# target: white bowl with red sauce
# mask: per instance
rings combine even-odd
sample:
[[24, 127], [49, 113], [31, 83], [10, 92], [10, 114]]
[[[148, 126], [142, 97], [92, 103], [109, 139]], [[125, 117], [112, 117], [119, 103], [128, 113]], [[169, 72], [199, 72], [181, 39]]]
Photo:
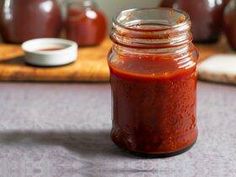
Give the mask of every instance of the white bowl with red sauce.
[[22, 44], [22, 48], [25, 53], [25, 57], [24, 58], [26, 63], [33, 65], [40, 66], [59, 66], [68, 64], [73, 62], [76, 61], [78, 54], [78, 47], [77, 43], [74, 42], [69, 40], [50, 38], [41, 38], [39, 39], [35, 39], [27, 41]]

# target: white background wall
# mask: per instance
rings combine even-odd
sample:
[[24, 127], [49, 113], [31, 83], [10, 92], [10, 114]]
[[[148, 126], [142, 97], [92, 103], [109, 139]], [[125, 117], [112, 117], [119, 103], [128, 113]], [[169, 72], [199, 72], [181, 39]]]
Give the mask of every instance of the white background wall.
[[112, 18], [112, 17], [120, 11], [126, 9], [132, 8], [149, 7], [155, 7], [159, 4], [160, 0], [95, 0], [98, 4], [100, 8], [104, 11], [109, 19], [110, 23]]

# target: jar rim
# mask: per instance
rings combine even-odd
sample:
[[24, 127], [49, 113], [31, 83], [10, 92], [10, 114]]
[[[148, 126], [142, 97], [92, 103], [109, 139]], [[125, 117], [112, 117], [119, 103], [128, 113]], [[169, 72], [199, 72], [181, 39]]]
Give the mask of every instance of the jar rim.
[[133, 48], [166, 48], [188, 44], [192, 42], [191, 25], [190, 17], [186, 12], [169, 8], [136, 8], [122, 11], [115, 17], [113, 23], [113, 27], [110, 36], [111, 40], [116, 44]]
[[[129, 15], [132, 13], [134, 13], [140, 11], [167, 11], [165, 12], [169, 11], [169, 14], [172, 15], [175, 13], [180, 15], [178, 19], [176, 20], [176, 24], [158, 24], [162, 26], [162, 28], [160, 29], [155, 29], [151, 31], [159, 31], [173, 29], [181, 27], [189, 24], [190, 20], [190, 16], [185, 11], [171, 8], [166, 8], [160, 7], [162, 8], [135, 8], [124, 10], [116, 14], [113, 18], [113, 24], [118, 26], [126, 30], [139, 31], [150, 31], [150, 29], [146, 29], [134, 28], [134, 26], [128, 26], [119, 22], [119, 18], [123, 15]], [[135, 25], [137, 25], [136, 23]]]

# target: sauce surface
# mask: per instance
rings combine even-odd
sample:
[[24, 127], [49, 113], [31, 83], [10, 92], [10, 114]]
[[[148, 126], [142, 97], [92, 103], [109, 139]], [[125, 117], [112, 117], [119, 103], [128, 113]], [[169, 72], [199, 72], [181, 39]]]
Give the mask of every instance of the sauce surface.
[[65, 49], [62, 47], [56, 47], [54, 48], [48, 48], [40, 49], [37, 51], [55, 51]]
[[163, 57], [157, 56], [152, 57], [147, 55], [138, 56], [133, 55], [120, 58], [109, 63], [111, 75], [111, 82], [113, 98], [113, 120], [112, 139], [116, 144], [125, 149], [136, 152], [155, 154], [170, 153], [178, 151], [190, 146], [195, 142], [197, 137], [196, 118], [196, 65], [191, 65], [191, 63], [187, 63], [184, 68], [180, 69], [178, 61], [171, 59], [163, 59]]

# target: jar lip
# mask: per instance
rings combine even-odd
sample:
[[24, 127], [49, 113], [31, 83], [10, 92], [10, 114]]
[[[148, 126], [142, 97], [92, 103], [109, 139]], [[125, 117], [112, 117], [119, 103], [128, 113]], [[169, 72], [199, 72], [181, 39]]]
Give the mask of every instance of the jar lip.
[[140, 30], [141, 31], [150, 31], [150, 29], [145, 29], [135, 28], [132, 26], [128, 26], [124, 24], [123, 24], [118, 21], [120, 16], [122, 16], [122, 14], [128, 14], [140, 11], [150, 11], [154, 10], [161, 11], [161, 10], [165, 11], [169, 11], [170, 15], [174, 13], [179, 14], [181, 14], [184, 19], [178, 19], [182, 21], [176, 21], [176, 24], [173, 25], [169, 24], [158, 24], [162, 26], [162, 28], [153, 30], [154, 31], [160, 31], [165, 30], [178, 28], [188, 24], [190, 20], [190, 16], [184, 11], [176, 9], [168, 8], [132, 8], [134, 9], [130, 9], [124, 10], [116, 14], [113, 18], [113, 23], [114, 25], [119, 26], [124, 29], [134, 31]]

